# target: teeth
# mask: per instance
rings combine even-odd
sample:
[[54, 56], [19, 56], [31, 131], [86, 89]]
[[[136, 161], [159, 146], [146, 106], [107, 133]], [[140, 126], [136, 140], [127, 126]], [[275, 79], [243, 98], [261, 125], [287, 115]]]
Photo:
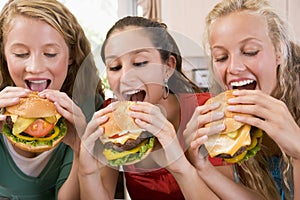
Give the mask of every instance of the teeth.
[[141, 91], [142, 90], [140, 90], [136, 89], [138, 90], [133, 90], [124, 92], [123, 98], [124, 96], [125, 100], [129, 100], [133, 94], [135, 94]]
[[141, 91], [139, 90], [131, 90], [133, 91], [128, 91], [124, 94], [127, 95], [132, 95], [137, 93]]
[[231, 81], [231, 86], [237, 86], [235, 87], [247, 85], [252, 83], [255, 81], [253, 80], [242, 80], [244, 81], [232, 82]]
[[46, 80], [32, 80], [28, 82], [31, 82], [29, 83], [40, 84], [45, 83], [48, 81]]

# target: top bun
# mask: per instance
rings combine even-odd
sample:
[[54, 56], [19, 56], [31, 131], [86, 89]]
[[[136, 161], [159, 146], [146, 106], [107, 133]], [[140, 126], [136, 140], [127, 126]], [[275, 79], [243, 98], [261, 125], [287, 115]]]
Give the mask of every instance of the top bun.
[[39, 118], [50, 117], [57, 114], [56, 108], [53, 102], [49, 101], [48, 99], [44, 99], [39, 97], [37, 92], [31, 92], [31, 93], [26, 96], [27, 97], [20, 98], [20, 102], [17, 104], [12, 106], [6, 107], [6, 111], [10, 114], [17, 115], [26, 118]]
[[122, 135], [130, 132], [131, 133], [135, 133], [139, 134], [144, 130], [142, 129], [136, 125], [133, 118], [129, 116], [129, 109], [130, 105], [132, 105], [136, 103], [137, 102], [129, 101], [120, 101], [115, 105], [115, 109], [110, 113], [106, 114], [109, 118], [107, 122], [103, 125], [102, 126], [104, 129], [104, 137], [110, 137], [117, 134]]
[[[220, 104], [219, 108], [214, 111], [224, 112], [225, 113], [225, 117], [217, 121], [215, 121], [205, 125], [205, 127], [208, 127], [217, 125], [221, 124], [225, 124], [226, 128], [219, 134], [226, 134], [230, 132], [232, 132], [239, 129], [240, 127], [244, 125], [244, 123], [239, 122], [233, 119], [233, 117], [238, 113], [233, 113], [227, 110], [228, 104], [227, 102], [229, 98], [233, 98], [235, 96], [231, 93], [235, 90], [228, 90], [224, 92], [219, 94], [218, 95], [207, 100], [205, 104], [210, 104], [218, 102]], [[245, 114], [237, 114], [239, 115], [247, 115]]]

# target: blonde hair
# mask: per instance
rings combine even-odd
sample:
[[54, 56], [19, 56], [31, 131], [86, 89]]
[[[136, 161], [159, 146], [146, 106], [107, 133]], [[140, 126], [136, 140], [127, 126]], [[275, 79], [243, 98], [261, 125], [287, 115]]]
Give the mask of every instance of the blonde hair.
[[[9, 74], [7, 64], [4, 53], [5, 40], [7, 35], [12, 27], [17, 16], [22, 16], [36, 19], [47, 23], [61, 34], [69, 48], [70, 57], [73, 61], [68, 67], [67, 76], [60, 91], [67, 93], [72, 98], [74, 88], [82, 91], [82, 95], [77, 95], [74, 100], [79, 104], [85, 102], [83, 97], [90, 96], [96, 93], [100, 93], [103, 98], [104, 98], [103, 90], [100, 78], [91, 53], [91, 46], [80, 25], [73, 14], [62, 4], [55, 0], [9, 0], [3, 8], [0, 15], [0, 69], [3, 80], [0, 83], [0, 90], [8, 86], [14, 86], [14, 83]], [[83, 69], [81, 66], [83, 62], [86, 67]], [[85, 72], [78, 73], [80, 68]]]
[[[208, 51], [209, 43], [208, 45], [211, 24], [218, 19], [235, 12], [245, 12], [264, 17], [267, 23], [268, 29], [268, 34], [277, 52], [280, 52], [281, 58], [281, 63], [278, 67], [277, 74], [277, 85], [271, 95], [276, 98], [283, 101], [287, 106], [292, 115], [300, 126], [300, 105], [299, 74], [300, 70], [299, 65], [300, 61], [299, 54], [299, 48], [291, 42], [287, 25], [276, 13], [266, 0], [224, 0], [216, 5], [206, 18], [206, 23], [205, 42], [204, 46]], [[264, 152], [268, 147], [263, 147], [256, 157], [250, 159], [242, 164], [238, 166], [238, 172], [243, 184], [258, 191], [268, 199], [280, 199], [274, 180], [272, 180], [269, 172], [265, 170], [267, 167]], [[284, 184], [283, 188], [286, 199], [291, 199], [291, 188], [293, 187], [292, 166], [291, 158], [282, 151], [281, 159], [282, 173]], [[212, 87], [213, 89], [217, 88], [219, 92], [219, 86], [217, 87]], [[213, 73], [212, 67], [210, 69]]]

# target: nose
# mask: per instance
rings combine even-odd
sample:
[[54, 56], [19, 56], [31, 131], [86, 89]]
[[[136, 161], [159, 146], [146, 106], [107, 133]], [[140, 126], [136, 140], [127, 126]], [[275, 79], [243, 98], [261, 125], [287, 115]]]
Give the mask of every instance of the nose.
[[131, 68], [130, 65], [123, 65], [121, 72], [121, 82], [127, 82], [131, 80], [132, 80], [135, 75], [135, 71], [132, 66]]
[[230, 61], [227, 67], [227, 73], [233, 74], [235, 75], [246, 70], [246, 67], [242, 59], [239, 55], [231, 55], [230, 57]]
[[45, 71], [45, 64], [40, 56], [36, 55], [31, 55], [26, 64], [25, 70], [30, 73], [37, 74], [42, 72]]

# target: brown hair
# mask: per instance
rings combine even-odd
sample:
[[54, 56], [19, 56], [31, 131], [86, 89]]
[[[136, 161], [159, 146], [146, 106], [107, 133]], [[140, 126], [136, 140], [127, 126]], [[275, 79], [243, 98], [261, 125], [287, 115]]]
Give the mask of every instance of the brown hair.
[[[75, 102], [82, 105], [85, 101], [83, 97], [92, 97], [95, 93], [101, 95], [104, 100], [104, 95], [101, 82], [91, 51], [91, 47], [89, 42], [85, 35], [83, 30], [72, 13], [62, 4], [55, 0], [10, 0], [4, 7], [1, 12], [0, 17], [0, 69], [3, 80], [0, 83], [0, 88], [1, 90], [6, 87], [15, 85], [9, 73], [7, 64], [4, 53], [5, 39], [13, 24], [16, 16], [23, 16], [43, 21], [50, 25], [62, 35], [70, 51], [70, 57], [74, 60], [68, 67], [67, 76], [60, 91], [65, 92], [68, 96], [72, 97]], [[73, 96], [75, 86], [77, 90], [82, 91], [81, 95], [77, 95]]]
[[105, 40], [101, 50], [101, 56], [103, 61], [105, 61], [105, 49], [108, 38], [117, 30], [123, 30], [127, 28], [125, 27], [131, 26], [141, 28], [145, 31], [145, 35], [147, 35], [156, 49], [159, 51], [161, 59], [164, 61], [167, 61], [171, 55], [175, 57], [176, 61], [176, 71], [180, 73], [175, 73], [170, 77], [168, 81], [168, 85], [173, 87], [170, 88], [170, 92], [177, 93], [183, 93], [187, 92], [191, 93], [196, 92], [201, 92], [201, 89], [194, 83], [189, 79], [186, 76], [182, 71], [182, 58], [178, 47], [175, 41], [167, 30], [167, 25], [156, 21], [136, 16], [128, 16], [121, 19], [114, 24], [108, 32]]

